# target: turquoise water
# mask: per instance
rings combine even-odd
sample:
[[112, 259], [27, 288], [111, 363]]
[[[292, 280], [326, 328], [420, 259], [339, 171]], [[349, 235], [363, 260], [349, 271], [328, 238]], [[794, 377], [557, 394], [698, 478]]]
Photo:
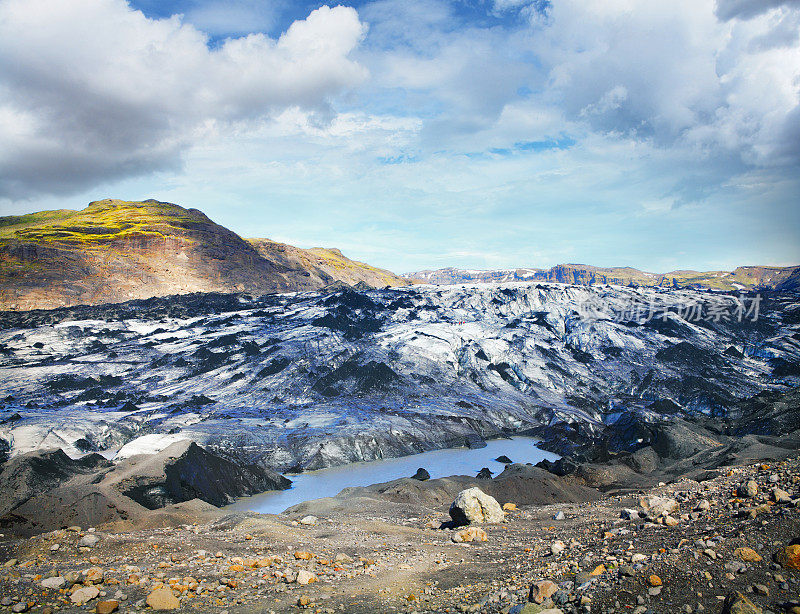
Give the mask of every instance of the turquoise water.
[[437, 450], [403, 457], [357, 463], [287, 476], [294, 481], [290, 489], [282, 491], [270, 491], [249, 497], [242, 498], [226, 508], [232, 510], [277, 514], [294, 505], [313, 499], [334, 496], [347, 487], [366, 486], [412, 476], [420, 466], [425, 468], [433, 478], [455, 475], [475, 476], [481, 468], [487, 467], [497, 475], [503, 471], [504, 465], [492, 460], [504, 454], [513, 462], [534, 464], [544, 459], [557, 460], [559, 456], [534, 447], [538, 440], [528, 437], [515, 437], [488, 441], [486, 447], [478, 449], [456, 448]]

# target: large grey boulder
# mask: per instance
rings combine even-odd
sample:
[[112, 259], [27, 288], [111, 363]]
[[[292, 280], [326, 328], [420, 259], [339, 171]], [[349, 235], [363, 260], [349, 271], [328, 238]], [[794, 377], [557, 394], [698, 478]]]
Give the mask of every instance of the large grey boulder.
[[460, 524], [483, 523], [498, 523], [504, 521], [504, 513], [496, 499], [486, 494], [477, 487], [473, 487], [462, 491], [457, 495], [449, 510], [449, 514], [455, 523]]

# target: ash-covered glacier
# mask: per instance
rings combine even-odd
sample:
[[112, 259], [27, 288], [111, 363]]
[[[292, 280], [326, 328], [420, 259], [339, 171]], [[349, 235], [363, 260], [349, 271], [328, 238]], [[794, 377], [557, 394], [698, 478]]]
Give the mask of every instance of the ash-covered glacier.
[[[549, 438], [549, 447], [563, 449], [633, 415], [642, 420], [670, 415], [705, 414], [722, 422], [741, 418], [742, 401], [765, 391], [784, 392], [800, 384], [800, 299], [791, 293], [768, 293], [759, 299], [757, 319], [752, 307], [755, 298], [705, 291], [552, 284], [510, 283], [455, 286], [283, 294], [256, 298], [244, 295], [187, 295], [101, 306], [0, 314], [0, 387], [4, 393], [0, 415], [0, 451], [8, 457], [41, 448], [61, 448], [73, 457], [96, 450], [110, 455], [126, 444], [126, 457], [142, 448], [155, 451], [186, 437], [227, 458], [284, 471], [316, 468], [461, 445], [480, 445], [484, 439], [528, 431]], [[698, 317], [691, 305], [714, 305]]]

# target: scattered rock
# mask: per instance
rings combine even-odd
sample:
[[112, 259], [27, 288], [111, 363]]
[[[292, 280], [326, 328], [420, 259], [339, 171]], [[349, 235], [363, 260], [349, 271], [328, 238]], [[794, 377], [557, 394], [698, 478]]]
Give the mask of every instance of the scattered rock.
[[170, 589], [163, 587], [156, 589], [149, 594], [146, 600], [146, 604], [155, 610], [174, 610], [180, 607], [179, 601], [174, 595]]
[[456, 532], [452, 535], [451, 540], [456, 543], [479, 541], [483, 542], [488, 541], [488, 537], [485, 531], [477, 527], [469, 527], [469, 528]]
[[303, 585], [307, 585], [314, 582], [317, 582], [317, 576], [313, 573], [303, 569], [299, 569], [295, 581], [298, 584]]
[[742, 497], [755, 498], [758, 493], [758, 485], [756, 481], [751, 479], [739, 486], [737, 490], [737, 494]]
[[497, 500], [477, 488], [473, 487], [460, 492], [450, 507], [449, 512], [452, 519], [458, 524], [483, 523], [501, 523], [504, 519], [503, 511]]
[[793, 544], [786, 547], [779, 551], [775, 555], [775, 561], [785, 567], [800, 570], [800, 544]]
[[119, 602], [115, 600], [106, 600], [104, 601], [99, 601], [96, 606], [96, 614], [111, 614], [117, 610], [119, 606]]
[[734, 550], [734, 556], [738, 557], [741, 561], [748, 562], [759, 562], [764, 559], [754, 550], [748, 547], [741, 547]]
[[40, 584], [43, 588], [50, 589], [59, 589], [63, 587], [66, 583], [65, 577], [56, 576], [54, 577], [46, 578], [41, 581]]
[[476, 477], [479, 479], [491, 479], [493, 474], [493, 473], [489, 468], [483, 467], [479, 472]]
[[70, 599], [74, 605], [82, 606], [98, 596], [100, 592], [99, 589], [94, 586], [87, 586], [76, 589], [70, 596]]
[[549, 580], [543, 580], [531, 585], [529, 592], [529, 600], [535, 603], [540, 604], [551, 597], [557, 592], [559, 588], [557, 584]]
[[770, 493], [770, 498], [774, 501], [778, 503], [787, 503], [791, 502], [791, 497], [788, 492], [779, 488], [773, 488]]
[[640, 498], [640, 506], [649, 516], [654, 517], [670, 514], [679, 510], [679, 504], [677, 500], [672, 498], [657, 496], [654, 495]]
[[300, 524], [308, 526], [312, 526], [316, 525], [318, 521], [317, 517], [312, 515], [308, 515], [300, 519]]
[[733, 592], [728, 594], [723, 604], [723, 608], [720, 614], [762, 614], [762, 610], [745, 597], [745, 596], [738, 592]]
[[566, 546], [563, 541], [559, 540], [555, 540], [557, 541], [552, 542], [550, 546], [550, 551], [552, 555], [558, 555], [566, 549]]
[[426, 469], [422, 468], [418, 468], [417, 472], [412, 476], [412, 480], [413, 479], [421, 481], [425, 481], [430, 479], [430, 474]]
[[89, 533], [81, 538], [78, 542], [78, 547], [95, 547], [100, 540], [100, 537], [95, 533]]
[[104, 576], [104, 572], [102, 568], [96, 567], [92, 567], [87, 570], [86, 575], [85, 582], [93, 584], [99, 584], [103, 582]]

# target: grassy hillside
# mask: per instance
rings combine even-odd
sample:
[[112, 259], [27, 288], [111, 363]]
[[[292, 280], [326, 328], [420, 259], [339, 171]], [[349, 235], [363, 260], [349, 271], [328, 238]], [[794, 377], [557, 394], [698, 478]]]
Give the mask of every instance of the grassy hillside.
[[88, 207], [79, 211], [63, 210], [42, 212], [20, 216], [11, 216], [0, 218], [0, 240], [14, 240], [27, 243], [69, 247], [94, 248], [136, 236], [167, 237], [212, 222], [199, 211], [185, 209], [176, 205], [153, 200], [134, 202], [109, 199], [90, 203]]

